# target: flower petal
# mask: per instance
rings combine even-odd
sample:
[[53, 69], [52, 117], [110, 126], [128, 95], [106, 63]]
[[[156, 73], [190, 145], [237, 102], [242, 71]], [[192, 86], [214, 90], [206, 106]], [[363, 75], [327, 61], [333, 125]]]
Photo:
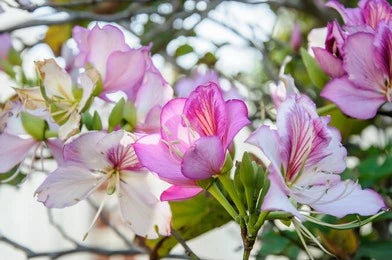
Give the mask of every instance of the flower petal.
[[280, 142], [277, 130], [270, 129], [270, 127], [266, 126], [261, 126], [255, 130], [248, 138], [246, 142], [254, 145], [260, 148], [264, 154], [271, 162], [275, 169], [279, 171], [281, 166], [281, 161], [279, 148]]
[[270, 186], [268, 191], [264, 199], [262, 206], [262, 210], [279, 211], [279, 210], [287, 212], [293, 214], [293, 215], [299, 217], [297, 218], [303, 219], [303, 218], [298, 211], [293, 205], [290, 201], [286, 194], [284, 190], [285, 189], [281, 187], [280, 182], [278, 178], [274, 172], [272, 170], [269, 176], [270, 182]]
[[[87, 36], [87, 43], [84, 43], [84, 47], [88, 47], [84, 51], [86, 59], [85, 62], [90, 62], [101, 74], [102, 78], [106, 78], [107, 65], [108, 59], [111, 54], [116, 51], [126, 51], [130, 50], [129, 46], [125, 42], [124, 34], [117, 27], [110, 25], [106, 25], [101, 28], [96, 24], [89, 32]], [[80, 38], [86, 39], [85, 36]]]
[[110, 162], [107, 159], [105, 152], [97, 149], [97, 143], [103, 138], [107, 135], [102, 132], [95, 132], [91, 131], [86, 133], [81, 134], [69, 140], [64, 146], [64, 162], [69, 163], [81, 165], [90, 169], [105, 169], [111, 166]]
[[[386, 101], [386, 97], [377, 92], [367, 90], [360, 88], [356, 86], [346, 77], [332, 79], [325, 87], [321, 93], [321, 96], [333, 102], [346, 114], [352, 117], [360, 119], [369, 119], [375, 116], [379, 107]], [[358, 109], [359, 106], [362, 109]]]
[[157, 173], [160, 178], [173, 184], [193, 184], [193, 181], [185, 177], [181, 172], [181, 162], [179, 158], [173, 153], [175, 152], [170, 151], [167, 145], [161, 141], [159, 134], [151, 134], [141, 138], [134, 144], [134, 148], [139, 160], [142, 165], [153, 172]]
[[336, 0], [331, 0], [326, 3], [326, 6], [333, 8], [340, 13], [340, 14], [346, 25], [351, 25], [349, 26], [356, 25], [360, 25], [364, 23], [361, 12], [360, 8], [346, 8]]
[[71, 206], [86, 198], [94, 191], [105, 181], [107, 180], [107, 177], [103, 175], [97, 175], [84, 168], [79, 167], [72, 165], [61, 167], [50, 174], [38, 188], [35, 193], [38, 195], [38, 201], [42, 202], [46, 207], [53, 208], [61, 208]]
[[340, 77], [344, 75], [345, 73], [342, 62], [343, 61], [333, 55], [325, 49], [317, 47], [313, 47], [315, 48], [312, 48], [316, 59], [318, 63], [325, 73], [332, 77]]
[[62, 165], [64, 163], [63, 152], [63, 146], [64, 146], [63, 142], [58, 139], [47, 139], [45, 142], [52, 154], [58, 165]]
[[198, 86], [190, 95], [187, 99], [184, 108], [184, 115], [189, 122], [192, 128], [196, 130], [201, 135], [207, 136], [216, 135], [223, 138], [226, 132], [227, 123], [227, 119], [225, 103], [220, 89], [214, 82], [207, 85]]
[[0, 173], [5, 173], [11, 170], [15, 166], [23, 161], [27, 156], [32, 147], [36, 145], [37, 141], [32, 138], [28, 138], [26, 139], [18, 137], [18, 136], [5, 133], [0, 135], [0, 142], [2, 147], [0, 150]]
[[160, 197], [161, 202], [162, 201], [179, 201], [191, 198], [197, 195], [204, 190], [196, 185], [194, 186], [179, 186], [173, 185], [162, 193]]
[[168, 102], [172, 98], [173, 94], [173, 89], [167, 84], [163, 85], [160, 76], [152, 72], [148, 72], [145, 76], [142, 84], [140, 88], [137, 93], [135, 101], [135, 106], [137, 110], [137, 118], [138, 122], [144, 122], [149, 112], [157, 106], [162, 106]]
[[158, 234], [166, 236], [170, 235], [171, 227], [171, 212], [169, 204], [166, 202], [161, 202], [159, 199], [159, 195], [168, 185], [156, 177], [149, 173], [122, 172], [121, 180], [118, 184], [117, 191], [121, 214], [125, 222], [130, 225], [131, 229], [138, 235], [150, 239], [158, 238]]
[[301, 191], [302, 195], [307, 196], [303, 199], [296, 198], [297, 201], [301, 203], [306, 203], [317, 211], [335, 216], [341, 218], [349, 214], [357, 214], [365, 216], [374, 215], [386, 207], [385, 203], [381, 196], [372, 190], [368, 189], [362, 190], [360, 185], [350, 180], [342, 181], [332, 187], [324, 186], [314, 186], [306, 190]]
[[177, 98], [171, 100], [164, 105], [162, 109], [160, 120], [161, 128], [161, 135], [164, 140], [169, 143], [176, 143], [176, 147], [183, 153], [187, 150], [190, 145], [200, 136], [192, 130], [189, 126], [184, 126], [183, 121], [183, 110], [185, 105], [186, 99], [182, 98]]
[[143, 52], [139, 50], [129, 50], [124, 52], [118, 51], [111, 53], [107, 60], [106, 75], [104, 78], [104, 88], [101, 96], [105, 94], [114, 92], [119, 91], [136, 92], [138, 86], [143, 78], [145, 71], [145, 67], [146, 65]]
[[353, 82], [357, 86], [366, 90], [382, 92], [384, 91], [384, 82], [385, 78], [389, 78], [389, 71], [384, 71], [376, 66], [375, 49], [373, 44], [375, 40], [373, 34], [361, 32], [348, 36], [344, 48], [345, 52], [343, 65], [348, 75], [348, 79]]
[[221, 141], [218, 137], [214, 136], [209, 136], [205, 137], [202, 137], [194, 143], [194, 144], [184, 155], [181, 170], [184, 175], [185, 176], [191, 179], [198, 180], [210, 178], [214, 175], [219, 174], [222, 166], [224, 162], [225, 158], [224, 148]]
[[246, 105], [242, 100], [234, 99], [225, 102], [227, 117], [227, 132], [225, 138], [223, 139], [224, 147], [227, 148], [231, 143], [235, 136], [242, 128], [251, 123], [248, 118], [248, 111]]
[[54, 59], [47, 59], [43, 61], [36, 62], [36, 65], [41, 76], [45, 90], [45, 95], [49, 98], [59, 97], [73, 102], [74, 98], [72, 91], [72, 82], [71, 77], [67, 74], [65, 70], [58, 66]]

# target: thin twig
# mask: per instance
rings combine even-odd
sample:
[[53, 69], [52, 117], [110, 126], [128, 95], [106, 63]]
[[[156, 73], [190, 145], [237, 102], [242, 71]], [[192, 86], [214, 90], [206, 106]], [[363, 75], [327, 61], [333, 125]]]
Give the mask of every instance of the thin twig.
[[183, 239], [178, 231], [172, 228], [171, 233], [176, 240], [180, 243], [185, 250], [185, 253], [193, 260], [198, 260], [200, 259], [191, 249], [187, 244], [185, 240]]

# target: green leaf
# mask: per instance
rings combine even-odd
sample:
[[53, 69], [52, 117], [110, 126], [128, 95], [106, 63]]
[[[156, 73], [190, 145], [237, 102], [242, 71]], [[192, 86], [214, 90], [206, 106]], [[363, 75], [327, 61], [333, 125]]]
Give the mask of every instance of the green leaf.
[[28, 133], [35, 139], [40, 141], [45, 139], [44, 136], [47, 125], [44, 119], [34, 116], [26, 112], [22, 112], [21, 114], [21, 118], [22, 124], [27, 133]]
[[175, 53], [175, 57], [177, 57], [185, 55], [194, 51], [193, 47], [188, 44], [185, 44], [180, 46], [176, 49]]
[[125, 101], [122, 97], [113, 108], [109, 117], [109, 123], [108, 132], [112, 132], [115, 128], [118, 124], [119, 125], [123, 118], [123, 110], [125, 102]]
[[88, 130], [92, 130], [93, 128], [93, 118], [89, 112], [84, 112], [82, 115], [82, 124], [84, 124]]
[[377, 260], [382, 260], [389, 259], [392, 255], [392, 250], [391, 241], [376, 241], [372, 242], [362, 243], [357, 253], [354, 258], [355, 259], [360, 259], [369, 258]]
[[[25, 179], [26, 175], [21, 172], [17, 173], [17, 175], [15, 175], [15, 174], [19, 167], [19, 163], [18, 165], [14, 166], [15, 167], [6, 173], [4, 173], [0, 174], [0, 183], [1, 185], [8, 184], [6, 185], [16, 186], [20, 184]], [[3, 183], [1, 183], [5, 181], [7, 182]], [[7, 181], [8, 180], [10, 181]]]
[[303, 48], [302, 47], [300, 51], [302, 59], [302, 60], [307, 70], [309, 77], [314, 85], [320, 89], [322, 89], [329, 80], [329, 78], [323, 71], [320, 67], [315, 59]]
[[92, 120], [92, 130], [94, 130], [101, 131], [102, 129], [102, 124], [101, 119], [97, 111], [94, 111], [94, 114]]
[[199, 59], [198, 64], [205, 64], [210, 67], [213, 67], [217, 61], [217, 59], [213, 53], [209, 52], [207, 52], [204, 56]]
[[132, 102], [127, 101], [124, 105], [123, 110], [123, 117], [129, 124], [132, 129], [136, 126], [137, 119], [136, 108]]
[[289, 239], [273, 231], [271, 231], [266, 233], [261, 236], [261, 247], [256, 258], [257, 259], [261, 259], [265, 256], [270, 255], [283, 255], [287, 256], [291, 259], [295, 259], [301, 250], [300, 248]]
[[11, 48], [8, 53], [8, 61], [13, 65], [21, 66], [22, 64], [22, 60], [19, 52], [17, 51], [13, 48]]
[[[194, 238], [206, 232], [219, 227], [225, 224], [231, 220], [230, 216], [214, 198], [204, 192], [193, 198], [185, 201], [174, 201], [170, 202], [173, 216], [173, 221], [172, 225], [174, 229], [178, 230], [182, 237], [186, 240]], [[160, 258], [168, 254], [173, 247], [178, 243], [172, 236], [169, 237], [164, 237], [154, 240], [146, 240], [146, 244], [152, 251], [152, 255]]]

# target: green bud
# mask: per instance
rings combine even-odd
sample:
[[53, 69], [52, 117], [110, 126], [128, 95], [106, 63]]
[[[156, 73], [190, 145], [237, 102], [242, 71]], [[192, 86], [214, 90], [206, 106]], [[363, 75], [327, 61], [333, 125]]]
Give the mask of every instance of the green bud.
[[39, 141], [41, 141], [45, 139], [45, 131], [47, 127], [45, 120], [38, 117], [32, 115], [26, 112], [22, 112], [21, 115], [22, 124], [27, 133], [28, 133], [35, 139]]
[[245, 190], [240, 178], [240, 167], [239, 164], [236, 168], [234, 175], [234, 186], [242, 202], [245, 204], [245, 195], [244, 197]]
[[96, 84], [92, 94], [94, 96], [99, 96], [103, 89], [103, 83], [101, 77], [99, 77], [99, 79]]
[[249, 153], [245, 152], [243, 155], [240, 167], [240, 177], [242, 182], [245, 187], [252, 187], [255, 185], [255, 181], [254, 170], [251, 159]]
[[128, 101], [124, 104], [123, 111], [123, 117], [129, 124], [132, 128], [132, 129], [136, 126], [137, 120], [136, 108], [132, 102]]
[[93, 128], [93, 118], [89, 112], [84, 112], [82, 115], [82, 124], [84, 124], [88, 130], [92, 130]]
[[11, 48], [8, 53], [8, 60], [12, 65], [21, 66], [22, 64], [22, 60], [19, 52], [17, 51], [13, 48]]
[[233, 162], [231, 157], [229, 153], [228, 153], [225, 160], [223, 167], [222, 166], [221, 174], [225, 174], [228, 173], [229, 175], [231, 168], [232, 170], [233, 164]]
[[102, 124], [101, 119], [97, 111], [95, 111], [92, 119], [92, 130], [94, 130], [101, 131], [102, 129]]
[[123, 118], [123, 112], [125, 101], [122, 97], [113, 108], [109, 117], [109, 123], [108, 132], [112, 132], [115, 128], [116, 126], [120, 124]]

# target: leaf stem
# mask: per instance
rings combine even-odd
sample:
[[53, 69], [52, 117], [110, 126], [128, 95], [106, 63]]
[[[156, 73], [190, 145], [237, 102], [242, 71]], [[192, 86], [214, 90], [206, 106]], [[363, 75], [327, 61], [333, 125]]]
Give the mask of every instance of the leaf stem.
[[244, 206], [241, 200], [236, 191], [233, 183], [229, 175], [227, 174], [223, 174], [218, 177], [219, 180], [222, 184], [225, 190], [226, 190], [233, 201], [238, 210], [240, 215], [242, 218], [246, 218], [247, 216], [247, 214]]
[[240, 217], [239, 216], [235, 209], [232, 206], [227, 200], [225, 196], [224, 196], [215, 182], [211, 184], [211, 185], [208, 189], [209, 193], [214, 196], [214, 197], [225, 209], [231, 216], [236, 222], [239, 222]]

